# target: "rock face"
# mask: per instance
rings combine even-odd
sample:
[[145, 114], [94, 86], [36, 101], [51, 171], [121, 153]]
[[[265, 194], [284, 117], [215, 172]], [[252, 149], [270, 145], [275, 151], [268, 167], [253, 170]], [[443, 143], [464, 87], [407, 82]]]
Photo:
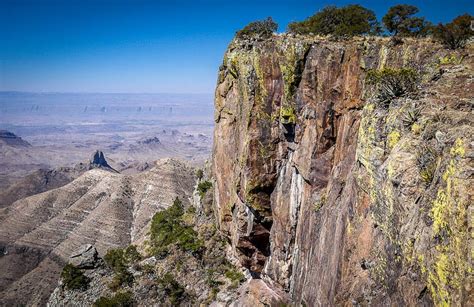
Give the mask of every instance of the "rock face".
[[[386, 38], [368, 38], [339, 42], [323, 39], [282, 35], [264, 41], [234, 40], [229, 46], [219, 72], [215, 101], [215, 125], [212, 166], [215, 183], [214, 203], [218, 225], [232, 243], [233, 252], [255, 277], [259, 277], [275, 288], [282, 288], [291, 302], [308, 306], [361, 305], [417, 305], [474, 304], [472, 288], [472, 220], [473, 94], [473, 46], [461, 51], [449, 51], [428, 40], [408, 40], [394, 47]], [[416, 95], [400, 97], [385, 104], [377, 103], [376, 89], [366, 84], [365, 77], [370, 69], [411, 67], [421, 76]]]
[[[0, 260], [0, 296], [4, 305], [44, 305], [59, 279], [59, 272], [72, 253], [79, 255], [77, 260], [85, 266], [91, 265], [95, 252], [90, 248], [80, 248], [85, 244], [93, 244], [101, 256], [110, 248], [124, 247], [132, 243], [142, 242], [149, 227], [150, 220], [154, 213], [169, 206], [175, 198], [188, 199], [191, 195], [194, 184], [194, 170], [181, 162], [171, 159], [158, 160], [154, 167], [146, 172], [127, 176], [99, 169], [90, 170], [65, 186], [19, 200], [10, 206], [0, 210], [0, 249], [2, 253]], [[82, 251], [77, 253], [79, 247]]]

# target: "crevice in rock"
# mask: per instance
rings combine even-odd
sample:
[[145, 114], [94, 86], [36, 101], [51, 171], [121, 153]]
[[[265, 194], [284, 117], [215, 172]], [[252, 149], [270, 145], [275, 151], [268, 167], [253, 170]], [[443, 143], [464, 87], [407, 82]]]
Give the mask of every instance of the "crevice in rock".
[[295, 139], [295, 130], [296, 125], [291, 123], [287, 123], [289, 124], [282, 124], [283, 128], [283, 134], [287, 142], [294, 143]]
[[419, 294], [418, 296], [418, 300], [422, 300], [425, 295], [427, 291], [428, 290], [426, 286], [425, 286]]
[[269, 185], [258, 185], [252, 188], [248, 193], [256, 197], [260, 200], [266, 199], [269, 202], [264, 204], [264, 208], [254, 208], [251, 203], [243, 202], [248, 210], [248, 212], [251, 222], [249, 222], [250, 228], [247, 235], [240, 238], [237, 247], [244, 256], [243, 265], [248, 268], [253, 278], [260, 278], [260, 274], [265, 264], [266, 260], [270, 255], [270, 231], [273, 223], [271, 210], [269, 200], [272, 193], [275, 188], [275, 184], [271, 184]]
[[272, 222], [271, 217], [269, 220], [267, 216], [262, 215], [256, 210], [250, 206], [246, 204], [247, 208], [251, 211], [254, 216], [254, 223], [261, 225], [266, 229], [269, 231], [270, 231], [272, 224]]

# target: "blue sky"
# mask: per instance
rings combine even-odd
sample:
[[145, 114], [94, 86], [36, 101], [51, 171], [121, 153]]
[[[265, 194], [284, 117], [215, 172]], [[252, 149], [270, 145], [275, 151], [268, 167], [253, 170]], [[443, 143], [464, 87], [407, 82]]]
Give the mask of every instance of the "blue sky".
[[[236, 31], [251, 21], [271, 16], [280, 24], [280, 31], [284, 31], [288, 22], [303, 19], [328, 4], [343, 5], [356, 2], [352, 1], [247, 0], [241, 1], [222, 0], [184, 1], [136, 1], [44, 0], [0, 0], [0, 91], [83, 92], [212, 93], [215, 86], [218, 67], [227, 46]], [[473, 0], [443, 1], [436, 0], [408, 1], [372, 0], [357, 2], [375, 11], [380, 19], [390, 6], [399, 3], [409, 3], [420, 7], [420, 14], [433, 22], [445, 22], [465, 12], [473, 14], [474, 4]]]

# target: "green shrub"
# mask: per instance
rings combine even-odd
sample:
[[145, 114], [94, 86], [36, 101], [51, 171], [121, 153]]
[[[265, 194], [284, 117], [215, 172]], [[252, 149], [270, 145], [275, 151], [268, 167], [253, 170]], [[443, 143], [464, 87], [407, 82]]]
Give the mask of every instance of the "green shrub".
[[417, 164], [419, 168], [420, 172], [420, 177], [426, 184], [430, 184], [433, 180], [437, 165], [437, 153], [432, 147], [425, 145], [420, 148], [417, 153]]
[[383, 104], [387, 104], [391, 101], [389, 100], [411, 94], [416, 92], [419, 81], [419, 75], [413, 68], [402, 68], [398, 69], [394, 68], [386, 68], [379, 70], [369, 70], [366, 77], [366, 82], [370, 85], [374, 86], [379, 100]]
[[196, 175], [199, 180], [201, 180], [203, 178], [204, 174], [203, 170], [201, 169], [197, 169], [196, 171]]
[[166, 295], [171, 303], [171, 304], [176, 305], [180, 303], [185, 297], [186, 293], [184, 287], [181, 285], [176, 281], [171, 273], [166, 273], [164, 276], [157, 281], [158, 285], [165, 291]]
[[196, 208], [194, 206], [190, 206], [186, 211], [187, 214], [191, 215], [195, 215], [196, 213]]
[[465, 14], [455, 18], [452, 22], [444, 25], [440, 23], [434, 30], [434, 34], [435, 38], [443, 44], [450, 49], [454, 49], [463, 48], [468, 40], [474, 35], [474, 32], [471, 28], [471, 23], [473, 18], [470, 14]]
[[134, 263], [139, 262], [142, 258], [135, 245], [130, 245], [124, 249], [117, 248], [117, 249], [109, 249], [104, 257], [104, 260], [108, 266], [114, 270], [114, 271], [122, 269], [123, 267], [127, 267]]
[[231, 282], [230, 288], [237, 288], [241, 282], [245, 281], [245, 277], [241, 272], [234, 268], [232, 268], [227, 271], [226, 271], [225, 275]]
[[208, 190], [212, 187], [212, 183], [209, 181], [202, 181], [201, 183], [200, 181], [197, 187], [197, 190], [201, 198], [203, 198], [203, 197]]
[[127, 285], [129, 286], [133, 284], [134, 279], [133, 275], [126, 269], [121, 269], [123, 270], [116, 271], [114, 276], [110, 284], [109, 283], [109, 288], [114, 291], [116, 291], [122, 287], [123, 285]]
[[209, 269], [207, 270], [206, 283], [212, 288], [217, 288], [223, 284], [224, 283], [219, 280], [218, 280], [220, 272], [216, 269]]
[[73, 265], [68, 263], [69, 264], [66, 264], [62, 271], [61, 276], [65, 285], [66, 289], [75, 290], [83, 290], [87, 289], [90, 279], [84, 275], [82, 271], [78, 268]]
[[140, 256], [136, 250], [136, 247], [131, 245], [125, 249], [109, 249], [104, 257], [104, 260], [109, 267], [113, 270], [115, 274], [112, 281], [109, 286], [113, 290], [117, 290], [121, 286], [125, 284], [129, 285], [133, 283], [133, 276], [128, 270], [128, 266], [131, 262], [129, 261], [140, 259]]
[[423, 17], [415, 17], [414, 15], [420, 11], [417, 7], [410, 5], [403, 4], [401, 5], [396, 5], [390, 8], [386, 15], [383, 17], [382, 21], [386, 29], [391, 33], [396, 36], [412, 36], [416, 37], [425, 36], [429, 33], [432, 27], [430, 23], [426, 21]]
[[92, 305], [95, 307], [130, 307], [134, 305], [133, 294], [129, 291], [125, 291], [127, 292], [120, 292], [116, 293], [113, 297], [101, 297]]
[[404, 114], [403, 113], [402, 121], [404, 126], [408, 128], [411, 128], [418, 120], [421, 115], [421, 111], [419, 108], [411, 107], [413, 108], [408, 108]]
[[256, 37], [267, 38], [271, 37], [272, 33], [278, 30], [278, 24], [269, 16], [266, 20], [251, 22], [241, 30], [236, 33], [236, 37], [241, 38]]
[[139, 268], [139, 269], [146, 274], [151, 274], [155, 272], [155, 267], [151, 264], [147, 263], [143, 265]]
[[227, 270], [225, 274], [226, 277], [234, 283], [239, 283], [245, 280], [245, 277], [243, 273], [238, 270], [234, 268], [230, 268], [232, 269]]
[[104, 257], [104, 260], [109, 267], [115, 271], [119, 270], [126, 266], [124, 257], [124, 253], [123, 249], [118, 248], [118, 249], [109, 249]]
[[135, 263], [141, 260], [142, 258], [141, 254], [138, 251], [136, 246], [134, 245], [130, 245], [126, 248], [125, 248], [123, 253], [123, 257], [125, 261], [128, 265]]
[[301, 22], [294, 22], [289, 24], [288, 29], [290, 33], [304, 34], [313, 33], [323, 35], [332, 35], [338, 37], [351, 37], [356, 35], [373, 34], [378, 34], [380, 31], [380, 26], [376, 19], [374, 12], [359, 5], [349, 5], [339, 8], [335, 6], [327, 6], [321, 11]]
[[172, 206], [165, 210], [159, 212], [153, 215], [150, 232], [150, 241], [153, 251], [159, 256], [163, 256], [167, 254], [169, 246], [175, 244], [183, 250], [195, 253], [200, 251], [203, 247], [202, 241], [198, 239], [198, 235], [192, 227], [184, 225], [182, 218], [184, 213], [184, 209], [180, 200], [176, 198]]

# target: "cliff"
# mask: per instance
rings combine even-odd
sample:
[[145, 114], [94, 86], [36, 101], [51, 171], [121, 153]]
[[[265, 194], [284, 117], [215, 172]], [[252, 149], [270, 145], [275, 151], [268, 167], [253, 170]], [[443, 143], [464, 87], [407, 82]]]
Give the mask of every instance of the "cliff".
[[[449, 51], [428, 40], [406, 40], [403, 44], [393, 45], [388, 38], [360, 38], [339, 42], [321, 38], [280, 35], [267, 40], [234, 40], [229, 46], [220, 69], [215, 98], [215, 126], [212, 165], [214, 181], [214, 208], [219, 229], [230, 239], [233, 253], [255, 278], [261, 278], [269, 286], [260, 292], [284, 291], [287, 296], [280, 301], [309, 306], [355, 305], [474, 305], [472, 290], [472, 223], [473, 67], [472, 45], [463, 51]], [[398, 69], [408, 67], [418, 74], [414, 92], [380, 103], [376, 88], [367, 84], [366, 75], [371, 70]]]

